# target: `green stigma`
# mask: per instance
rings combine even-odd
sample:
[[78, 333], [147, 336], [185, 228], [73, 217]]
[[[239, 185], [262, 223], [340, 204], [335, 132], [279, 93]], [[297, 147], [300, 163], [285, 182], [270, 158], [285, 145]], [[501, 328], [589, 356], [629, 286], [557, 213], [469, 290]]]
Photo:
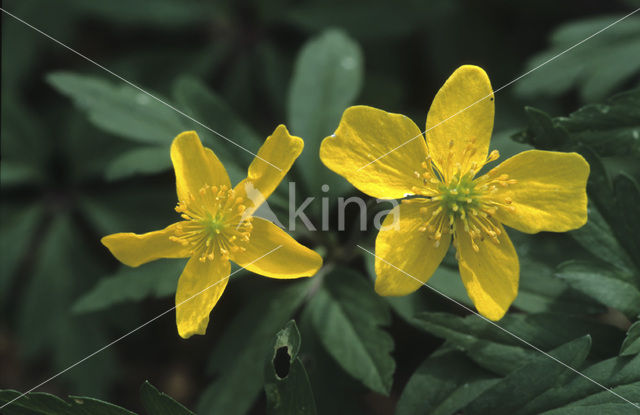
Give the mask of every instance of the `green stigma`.
[[477, 195], [475, 191], [475, 184], [471, 178], [466, 175], [461, 178], [452, 180], [450, 183], [440, 185], [438, 189], [440, 194], [436, 199], [440, 200], [440, 205], [449, 215], [458, 216], [463, 218], [469, 213], [478, 209], [478, 202], [475, 197]]

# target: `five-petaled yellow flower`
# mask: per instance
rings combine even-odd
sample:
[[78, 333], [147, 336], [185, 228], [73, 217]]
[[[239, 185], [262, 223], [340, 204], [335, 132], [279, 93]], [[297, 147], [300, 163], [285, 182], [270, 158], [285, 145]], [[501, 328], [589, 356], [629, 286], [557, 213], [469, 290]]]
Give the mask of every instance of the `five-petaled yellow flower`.
[[376, 198], [397, 199], [414, 196], [402, 201], [386, 218], [376, 240], [376, 291], [382, 295], [406, 295], [416, 290], [429, 279], [445, 255], [453, 239], [460, 273], [468, 294], [479, 312], [489, 319], [500, 320], [517, 295], [519, 275], [518, 257], [502, 224], [527, 233], [546, 231], [562, 232], [578, 228], [587, 222], [586, 182], [589, 172], [589, 164], [579, 154], [532, 150], [515, 155], [479, 177], [478, 172], [488, 163], [499, 158], [498, 150], [488, 152], [494, 117], [494, 97], [488, 77], [480, 67], [466, 65], [457, 69], [438, 92], [427, 115], [425, 139], [416, 125], [407, 117], [364, 106], [357, 106], [346, 109], [335, 133], [323, 141], [319, 154], [325, 165], [345, 178], [361, 191]]
[[232, 188], [227, 172], [212, 150], [203, 147], [196, 132], [185, 132], [174, 138], [170, 153], [176, 175], [178, 202], [176, 210], [184, 220], [175, 223], [162, 230], [139, 235], [131, 233], [118, 233], [103, 237], [102, 242], [120, 262], [133, 267], [161, 258], [191, 257], [179, 279], [175, 298], [177, 327], [181, 337], [187, 338], [195, 334], [205, 334], [210, 313], [225, 289], [230, 272], [230, 260], [252, 272], [269, 277], [286, 279], [313, 276], [322, 265], [322, 258], [315, 252], [301, 245], [276, 225], [262, 218], [252, 215], [264, 200], [274, 191], [303, 149], [303, 139], [291, 136], [284, 125], [280, 125], [266, 141], [249, 167], [247, 178]]

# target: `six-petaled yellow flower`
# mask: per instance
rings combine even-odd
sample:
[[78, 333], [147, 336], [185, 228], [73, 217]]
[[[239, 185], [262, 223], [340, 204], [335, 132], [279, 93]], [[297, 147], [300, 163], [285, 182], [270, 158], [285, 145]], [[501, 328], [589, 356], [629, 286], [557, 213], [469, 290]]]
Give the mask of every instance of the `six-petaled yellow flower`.
[[161, 258], [191, 257], [179, 279], [175, 298], [177, 327], [180, 336], [187, 338], [195, 334], [205, 334], [210, 313], [225, 289], [230, 272], [230, 260], [252, 272], [269, 277], [289, 279], [314, 275], [322, 264], [322, 259], [317, 253], [301, 245], [276, 225], [252, 214], [277, 187], [303, 149], [303, 139], [291, 136], [282, 124], [267, 139], [249, 167], [247, 177], [233, 188], [224, 166], [210, 149], [204, 148], [196, 132], [185, 132], [174, 138], [170, 153], [176, 175], [178, 202], [176, 210], [184, 219], [161, 230], [140, 235], [129, 233], [119, 233], [103, 237], [102, 242], [119, 261], [133, 267]]
[[586, 182], [589, 172], [589, 164], [579, 154], [532, 150], [523, 152], [508, 159], [483, 175], [477, 175], [484, 165], [499, 158], [498, 150], [488, 152], [494, 117], [494, 97], [488, 77], [480, 67], [466, 65], [457, 69], [438, 92], [427, 115], [425, 139], [416, 125], [407, 117], [364, 106], [351, 107], [346, 110], [334, 135], [326, 138], [321, 145], [320, 156], [325, 165], [345, 178], [364, 193], [382, 199], [404, 199], [386, 218], [376, 240], [376, 290], [379, 294], [396, 296], [410, 294], [428, 280], [443, 259], [452, 241], [456, 248], [460, 274], [468, 294], [479, 312], [489, 319], [499, 320], [518, 294], [519, 259], [502, 224], [527, 233], [545, 231], [562, 232], [578, 228], [587, 222]]

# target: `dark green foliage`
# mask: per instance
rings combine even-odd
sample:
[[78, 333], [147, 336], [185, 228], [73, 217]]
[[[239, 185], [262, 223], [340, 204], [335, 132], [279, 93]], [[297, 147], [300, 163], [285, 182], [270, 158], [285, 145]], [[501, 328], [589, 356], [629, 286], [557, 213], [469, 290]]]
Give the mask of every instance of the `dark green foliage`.
[[390, 354], [393, 348], [393, 338], [381, 328], [390, 324], [390, 314], [387, 305], [373, 290], [363, 276], [349, 270], [337, 268], [328, 274], [324, 284], [309, 303], [307, 309], [311, 321], [326, 350], [347, 373], [359, 380], [371, 389], [379, 393], [388, 394], [391, 388], [395, 363]]
[[[0, 406], [16, 400], [3, 409], [5, 415], [135, 415], [135, 413], [113, 404], [97, 399], [78, 396], [70, 396], [68, 402], [48, 393], [33, 392], [21, 397], [19, 392], [8, 390], [0, 391]], [[148, 415], [193, 415], [193, 413], [167, 395], [159, 391], [146, 380], [140, 390], [140, 399]]]
[[[603, 28], [640, 5], [636, 0], [581, 2], [355, 1], [203, 1], [199, 0], [81, 1], [4, 0], [3, 7], [163, 101], [157, 100], [4, 14], [2, 24], [2, 85], [0, 189], [0, 386], [27, 390], [174, 306], [173, 296], [185, 259], [160, 260], [137, 268], [121, 267], [98, 241], [114, 232], [149, 232], [179, 220], [169, 146], [176, 134], [193, 129], [221, 159], [234, 184], [241, 180], [263, 141], [280, 123], [305, 140], [304, 151], [268, 204], [284, 220], [289, 206], [288, 182], [296, 182], [296, 204], [316, 195], [306, 212], [318, 229], [325, 218], [320, 197], [328, 196], [333, 207], [337, 197], [362, 196], [344, 179], [326, 169], [317, 155], [321, 140], [334, 132], [346, 106], [361, 104], [408, 115], [423, 129], [428, 105], [446, 78], [462, 63], [483, 66], [496, 89]], [[192, 414], [178, 400], [202, 414], [323, 413], [618, 415], [639, 413], [627, 400], [640, 403], [640, 92], [638, 88], [640, 16], [636, 14], [563, 54], [496, 94], [495, 130], [491, 145], [505, 158], [529, 148], [580, 152], [590, 164], [588, 224], [566, 234], [525, 235], [509, 230], [520, 259], [521, 272], [518, 295], [506, 316], [494, 325], [463, 309], [473, 307], [461, 281], [452, 249], [425, 287], [406, 297], [382, 298], [373, 290], [374, 258], [354, 245], [373, 247], [377, 230], [358, 231], [359, 214], [346, 210], [346, 231], [336, 231], [338, 213], [328, 209], [328, 231], [288, 233], [324, 256], [324, 268], [315, 277], [296, 281], [274, 280], [238, 271], [212, 314], [207, 334], [184, 341], [177, 335], [172, 312], [54, 379], [36, 391], [0, 411], [9, 415]], [[548, 353], [612, 391], [606, 390], [541, 353]], [[20, 395], [15, 390], [1, 390], [0, 405]], [[368, 225], [380, 210], [372, 199], [369, 203]]]

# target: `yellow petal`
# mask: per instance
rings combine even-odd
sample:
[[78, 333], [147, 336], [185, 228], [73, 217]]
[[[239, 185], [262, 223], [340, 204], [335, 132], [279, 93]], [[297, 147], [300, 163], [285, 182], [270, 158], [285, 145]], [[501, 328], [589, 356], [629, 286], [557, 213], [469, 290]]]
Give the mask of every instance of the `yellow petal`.
[[502, 204], [510, 200], [512, 208], [499, 208], [493, 217], [508, 226], [527, 233], [535, 233], [541, 231], [563, 232], [581, 227], [587, 220], [587, 202], [586, 185], [590, 169], [588, 164], [583, 157], [576, 153], [567, 153], [533, 150], [529, 150], [511, 157], [489, 172], [484, 180], [505, 174], [518, 182], [505, 187], [497, 186], [498, 191], [491, 196], [497, 202]]
[[247, 205], [249, 213], [255, 211], [271, 194], [277, 187], [289, 170], [296, 159], [303, 150], [304, 143], [301, 138], [290, 135], [285, 125], [279, 125], [271, 136], [267, 138], [249, 167], [247, 178], [240, 182], [235, 189], [236, 195], [243, 198], [249, 202]]
[[175, 138], [172, 143], [170, 153], [175, 172], [177, 188], [178, 200], [183, 201], [188, 201], [190, 194], [197, 198], [199, 194], [199, 191], [204, 185], [215, 186], [225, 185], [230, 188], [231, 184], [227, 173], [224, 167], [212, 150], [203, 147], [198, 135], [193, 131], [188, 131], [182, 133]]
[[[378, 294], [386, 296], [399, 296], [408, 294], [416, 290], [431, 277], [445, 255], [450, 244], [451, 237], [449, 233], [443, 234], [437, 248], [429, 232], [419, 230], [425, 223], [425, 218], [429, 218], [436, 207], [434, 203], [419, 202], [414, 200], [403, 202], [389, 213], [385, 219], [376, 239], [375, 251], [376, 255], [375, 267], [377, 278], [375, 284], [375, 289]], [[420, 213], [420, 207], [426, 207], [426, 212]]]
[[136, 267], [145, 263], [162, 258], [181, 258], [190, 256], [190, 249], [178, 243], [170, 240], [170, 237], [175, 235], [176, 227], [179, 223], [174, 223], [164, 229], [143, 234], [127, 233], [118, 233], [109, 235], [102, 238], [101, 241], [120, 262], [132, 267]]
[[422, 185], [422, 179], [416, 177], [414, 172], [422, 172], [421, 163], [425, 161], [427, 150], [421, 131], [408, 117], [365, 106], [354, 106], [345, 110], [337, 130], [333, 135], [325, 138], [320, 146], [320, 158], [328, 168], [342, 176], [361, 191], [373, 197], [385, 199], [401, 198], [408, 194], [413, 194], [412, 187]]
[[489, 238], [485, 238], [483, 242], [475, 240], [479, 249], [477, 253], [473, 248], [471, 239], [461, 223], [456, 222], [456, 241], [459, 257], [459, 268], [462, 279], [468, 294], [480, 314], [489, 319], [496, 321], [502, 318], [517, 295], [519, 276], [519, 263], [517, 255], [509, 237], [503, 227], [498, 223], [494, 221], [494, 225], [502, 232], [498, 235], [499, 245], [494, 242]]
[[253, 227], [250, 240], [245, 252], [231, 252], [231, 259], [241, 266], [252, 272], [269, 277], [283, 279], [313, 276], [322, 267], [322, 258], [314, 251], [300, 244], [276, 225], [260, 217], [253, 217], [252, 221]]
[[175, 299], [176, 305], [176, 319], [179, 335], [184, 338], [188, 338], [195, 334], [205, 334], [209, 320], [209, 315], [221, 296], [227, 284], [230, 271], [230, 265], [229, 261], [219, 256], [213, 260], [202, 262], [197, 256], [193, 256], [188, 262], [178, 282]]
[[451, 177], [458, 162], [463, 172], [468, 171], [474, 161], [481, 166], [486, 159], [493, 127], [494, 113], [494, 105], [492, 88], [488, 77], [484, 70], [479, 67], [470, 65], [465, 65], [458, 68], [449, 78], [436, 95], [428, 113], [426, 127], [426, 138], [429, 151], [434, 160], [446, 177]]

